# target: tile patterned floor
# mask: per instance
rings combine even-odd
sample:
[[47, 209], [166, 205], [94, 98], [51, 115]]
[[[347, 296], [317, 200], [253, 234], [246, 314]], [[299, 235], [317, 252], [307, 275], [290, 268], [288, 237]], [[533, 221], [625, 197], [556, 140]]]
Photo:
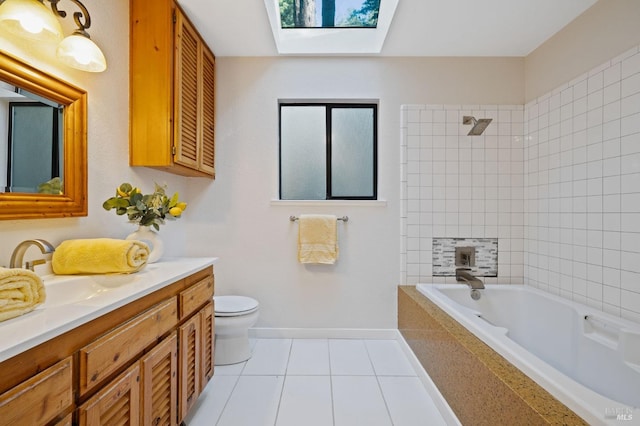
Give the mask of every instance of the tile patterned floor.
[[202, 394], [193, 412], [184, 422], [189, 426], [373, 426], [382, 425], [407, 426], [442, 425], [446, 424], [397, 341], [393, 340], [341, 339], [252, 339], [253, 355], [249, 361], [231, 366], [217, 366], [214, 377]]

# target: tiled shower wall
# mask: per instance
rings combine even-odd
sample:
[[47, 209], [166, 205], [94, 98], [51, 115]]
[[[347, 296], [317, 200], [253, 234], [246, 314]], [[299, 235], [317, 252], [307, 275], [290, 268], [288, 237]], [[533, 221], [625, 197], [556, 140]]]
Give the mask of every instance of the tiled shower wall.
[[[498, 238], [498, 278], [486, 278], [485, 282], [522, 283], [524, 275], [524, 147], [523, 143], [524, 125], [524, 106], [496, 105], [404, 105], [401, 109], [402, 119], [401, 140], [401, 283], [412, 284], [420, 282], [454, 282], [455, 278], [433, 277], [433, 260], [432, 243], [434, 237]], [[472, 126], [462, 124], [463, 115], [471, 115], [477, 118], [493, 118], [492, 122], [482, 136], [466, 136]]]
[[640, 321], [640, 51], [637, 47], [525, 105], [524, 183], [526, 189], [525, 222], [525, 279], [526, 283], [622, 317]]

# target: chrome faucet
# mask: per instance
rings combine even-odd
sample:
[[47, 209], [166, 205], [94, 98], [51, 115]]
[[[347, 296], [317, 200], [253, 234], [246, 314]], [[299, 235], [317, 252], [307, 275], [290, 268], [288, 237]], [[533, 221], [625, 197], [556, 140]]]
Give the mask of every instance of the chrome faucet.
[[[28, 248], [33, 245], [37, 246], [43, 254], [53, 253], [55, 249], [50, 243], [42, 239], [32, 239], [23, 241], [15, 248], [12, 254], [10, 262], [10, 268], [22, 268], [24, 263], [24, 256]], [[36, 259], [38, 260], [26, 261], [25, 267], [33, 271], [35, 266], [47, 262], [43, 259]]]
[[470, 273], [471, 268], [457, 268], [455, 272], [455, 276], [457, 281], [461, 282], [465, 282], [473, 290], [484, 289], [484, 283], [478, 278]]

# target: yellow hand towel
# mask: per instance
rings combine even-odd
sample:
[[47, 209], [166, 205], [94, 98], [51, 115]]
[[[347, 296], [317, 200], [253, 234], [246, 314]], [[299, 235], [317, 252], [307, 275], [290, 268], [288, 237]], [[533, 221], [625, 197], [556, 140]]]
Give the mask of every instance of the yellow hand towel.
[[31, 271], [26, 269], [16, 268], [9, 269], [0, 267], [0, 321], [2, 321], [22, 315], [31, 311], [38, 305], [44, 302], [46, 298], [45, 288], [41, 279], [38, 275]]
[[299, 219], [298, 250], [298, 259], [300, 263], [334, 264], [338, 257], [337, 230], [337, 218], [333, 215], [301, 215]]
[[126, 240], [103, 238], [96, 239], [64, 240], [55, 250], [52, 259], [52, 266], [54, 273], [63, 275], [78, 274], [134, 273], [140, 270], [146, 265], [149, 254], [149, 248], [145, 243], [135, 240]]

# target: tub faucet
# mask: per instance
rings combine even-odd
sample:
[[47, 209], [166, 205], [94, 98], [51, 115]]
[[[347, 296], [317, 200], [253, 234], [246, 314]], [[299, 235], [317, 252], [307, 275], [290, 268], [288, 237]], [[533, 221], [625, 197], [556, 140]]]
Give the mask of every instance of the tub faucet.
[[[10, 268], [23, 268], [24, 256], [28, 248], [33, 245], [37, 246], [41, 250], [42, 254], [53, 253], [55, 249], [50, 243], [42, 239], [33, 239], [29, 240], [26, 240], [20, 243], [13, 251], [10, 262]], [[43, 258], [31, 261], [27, 261], [25, 267], [33, 271], [35, 265], [43, 264], [46, 262]]]
[[484, 284], [481, 280], [470, 273], [471, 268], [456, 268], [455, 276], [457, 281], [461, 282], [465, 282], [472, 290], [485, 289]]

